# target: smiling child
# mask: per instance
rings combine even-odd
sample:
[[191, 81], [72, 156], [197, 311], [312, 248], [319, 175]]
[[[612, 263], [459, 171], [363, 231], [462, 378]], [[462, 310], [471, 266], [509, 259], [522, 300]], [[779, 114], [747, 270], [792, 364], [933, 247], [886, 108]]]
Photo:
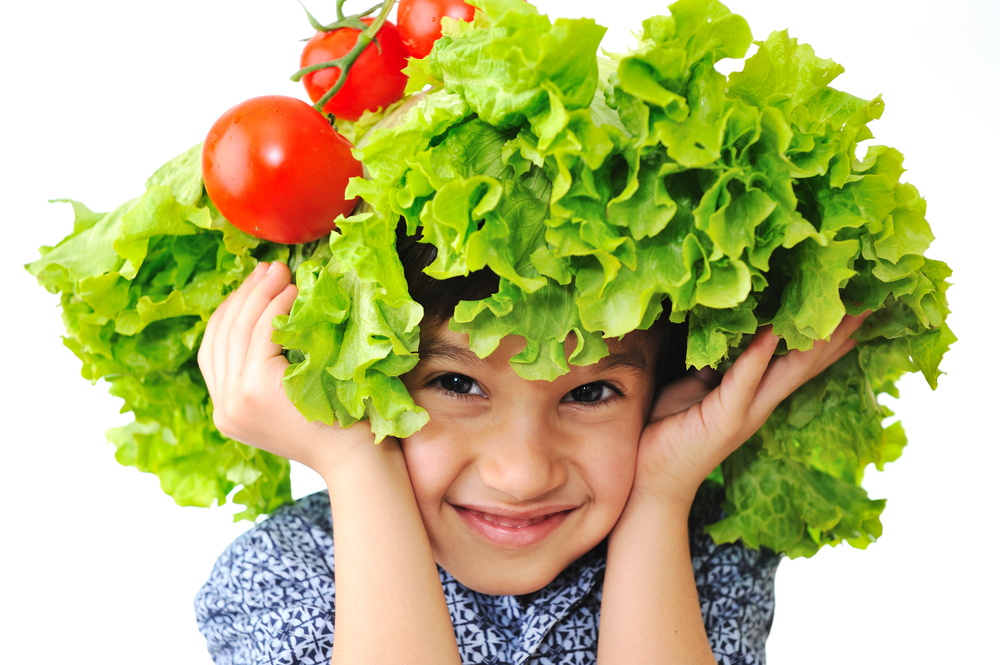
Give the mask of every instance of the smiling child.
[[211, 318], [198, 358], [215, 406], [215, 421], [225, 435], [303, 463], [324, 477], [329, 490], [286, 508], [239, 538], [221, 557], [197, 601], [199, 623], [216, 662], [348, 663], [393, 662], [419, 663], [500, 662], [525, 663], [760, 662], [773, 610], [772, 583], [777, 556], [737, 544], [718, 547], [688, 525], [712, 506], [693, 506], [698, 488], [709, 472], [756, 430], [782, 399], [854, 347], [849, 337], [864, 317], [847, 317], [828, 342], [772, 360], [777, 338], [763, 330], [714, 388], [704, 372], [690, 374], [658, 391], [657, 371], [670, 347], [663, 330], [637, 331], [610, 345], [610, 354], [596, 364], [577, 367], [553, 381], [528, 381], [515, 374], [509, 362], [524, 343], [511, 335], [483, 360], [469, 350], [466, 336], [451, 331], [432, 312], [449, 309], [440, 294], [424, 321], [419, 364], [402, 378], [417, 403], [431, 415], [428, 425], [405, 440], [386, 439], [377, 446], [367, 422], [345, 429], [306, 421], [285, 397], [281, 380], [288, 363], [270, 337], [273, 317], [289, 312], [297, 292], [283, 263], [262, 264]]
[[[255, 526], [225, 550], [196, 600], [198, 624], [217, 663], [462, 662], [512, 663], [761, 662], [774, 611], [773, 582], [779, 555], [804, 558], [839, 542], [865, 549], [881, 534], [884, 500], [868, 498], [862, 476], [899, 457], [907, 438], [882, 399], [905, 372], [921, 371], [933, 388], [952, 335], [946, 324], [948, 266], [923, 255], [933, 239], [918, 190], [902, 181], [902, 154], [884, 145], [858, 151], [884, 104], [830, 87], [842, 67], [783, 30], [753, 44], [748, 25], [715, 0], [680, 0], [637, 27], [638, 45], [622, 56], [599, 57], [604, 29], [589, 19], [550, 20], [521, 0], [469, 0], [481, 10], [472, 25], [449, 23], [431, 54], [409, 64], [414, 94], [358, 144], [366, 175], [335, 195], [354, 212], [327, 238], [290, 246], [243, 232], [221, 213], [199, 143], [156, 170], [141, 196], [100, 214], [75, 201], [73, 231], [26, 268], [60, 299], [68, 348], [81, 359], [84, 378], [105, 380], [135, 420], [107, 432], [119, 462], [159, 476], [162, 489], [182, 506], [238, 503]], [[329, 489], [292, 503], [286, 457], [320, 473]], [[283, 187], [244, 187], [247, 199], [294, 200]], [[323, 176], [303, 159], [272, 160], [278, 172]], [[290, 99], [326, 133], [329, 124], [303, 103]], [[355, 127], [336, 121], [337, 129], [360, 137], [370, 117]]]
[[[315, 469], [329, 489], [281, 510], [236, 541], [221, 558], [197, 600], [199, 623], [217, 663], [656, 663], [762, 663], [773, 610], [774, 549], [799, 557], [844, 540], [863, 548], [879, 535], [882, 502], [870, 500], [857, 485], [865, 466], [895, 460], [902, 440], [881, 426], [887, 412], [876, 400], [906, 368], [921, 367], [930, 380], [951, 338], [943, 324], [946, 265], [917, 256], [930, 241], [916, 189], [899, 183], [901, 155], [876, 146], [860, 161], [854, 152], [883, 106], [827, 87], [839, 68], [777, 32], [729, 79], [714, 69], [722, 58], [744, 58], [752, 40], [747, 24], [714, 1], [682, 0], [644, 23], [638, 49], [616, 61], [596, 58], [604, 29], [585, 19], [550, 21], [519, 0], [483, 0], [484, 24], [454, 24], [426, 59], [411, 62], [411, 77], [434, 88], [392, 126], [373, 132], [362, 151], [367, 178], [352, 180], [346, 193], [365, 201], [295, 273], [269, 256], [209, 319], [198, 357], [219, 433]], [[705, 479], [760, 429], [783, 400], [856, 347], [852, 334], [866, 344], [779, 412], [767, 431], [726, 463], [726, 506]], [[676, 343], [675, 322], [686, 322], [687, 346]], [[918, 239], [904, 247], [891, 228]], [[735, 358], [723, 375], [708, 369]], [[854, 335], [871, 309], [879, 313]]]

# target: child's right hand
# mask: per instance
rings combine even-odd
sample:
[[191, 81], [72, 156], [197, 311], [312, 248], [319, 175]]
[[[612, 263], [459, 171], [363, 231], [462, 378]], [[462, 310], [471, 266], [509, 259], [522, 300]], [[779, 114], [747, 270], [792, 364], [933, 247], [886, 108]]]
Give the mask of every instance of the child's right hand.
[[326, 472], [336, 467], [343, 455], [362, 445], [373, 446], [373, 436], [366, 421], [347, 429], [306, 420], [286, 397], [282, 380], [288, 361], [283, 357], [281, 347], [271, 341], [272, 321], [277, 315], [288, 314], [297, 293], [296, 287], [290, 284], [290, 271], [284, 264], [276, 263], [261, 263], [239, 288], [230, 295], [210, 317], [198, 355], [198, 361], [214, 406], [214, 423], [221, 433], [230, 438], [304, 464], [326, 477]]
[[271, 341], [273, 317], [288, 313], [297, 294], [285, 264], [261, 264], [211, 317], [197, 358], [214, 404], [214, 423], [224, 435], [309, 466], [323, 477], [329, 489], [336, 554], [337, 576], [335, 634], [332, 661], [338, 663], [403, 662], [460, 663], [452, 626], [429, 540], [418, 509], [402, 452], [397, 440], [389, 438], [376, 447], [369, 423], [364, 420], [347, 429], [306, 420], [287, 398], [281, 379], [288, 364], [279, 346]]

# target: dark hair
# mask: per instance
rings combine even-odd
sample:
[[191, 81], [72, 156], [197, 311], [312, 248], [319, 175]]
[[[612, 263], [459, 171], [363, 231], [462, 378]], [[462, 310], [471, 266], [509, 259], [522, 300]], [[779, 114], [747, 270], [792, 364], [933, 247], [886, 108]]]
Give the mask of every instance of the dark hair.
[[[437, 249], [433, 244], [421, 242], [419, 233], [415, 236], [406, 235], [406, 223], [401, 219], [397, 229], [397, 251], [402, 264], [411, 297], [424, 308], [424, 325], [438, 326], [449, 320], [459, 302], [481, 300], [495, 294], [499, 287], [500, 277], [488, 269], [473, 272], [466, 276], [440, 280], [427, 275], [423, 270], [436, 259]], [[672, 324], [667, 319], [670, 303], [664, 300], [664, 313], [649, 329], [647, 338], [654, 344], [654, 376], [657, 389], [676, 379], [685, 372], [685, 363], [687, 324]]]

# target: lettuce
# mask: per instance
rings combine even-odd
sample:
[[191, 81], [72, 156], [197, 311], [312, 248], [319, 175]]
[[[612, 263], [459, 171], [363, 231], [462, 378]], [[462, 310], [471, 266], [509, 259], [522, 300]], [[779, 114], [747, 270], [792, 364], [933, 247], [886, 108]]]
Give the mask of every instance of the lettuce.
[[[871, 500], [861, 486], [866, 468], [898, 459], [907, 440], [902, 427], [879, 401], [905, 372], [920, 371], [935, 388], [942, 356], [956, 339], [946, 325], [949, 267], [924, 255], [933, 239], [918, 190], [901, 181], [903, 156], [891, 147], [873, 146], [859, 159], [858, 144], [873, 137], [866, 125], [883, 113], [882, 99], [860, 99], [829, 86], [843, 68], [781, 31], [754, 43], [747, 23], [714, 0], [680, 0], [644, 22], [636, 49], [607, 59], [596, 56], [604, 29], [587, 19], [551, 21], [522, 0], [473, 0], [480, 11], [472, 24], [449, 22], [431, 54], [408, 65], [412, 89], [430, 88], [397, 125], [370, 132], [362, 152], [368, 178], [353, 180], [348, 191], [367, 204], [317, 248], [286, 248], [247, 237], [223, 220], [204, 195], [193, 149], [156, 172], [143, 196], [104, 216], [78, 205], [73, 234], [27, 267], [44, 287], [62, 294], [68, 346], [82, 359], [86, 378], [105, 378], [137, 418], [133, 425], [109, 432], [121, 462], [155, 472], [178, 502], [202, 505], [221, 500], [238, 485], [250, 519], [289, 499], [286, 463], [223, 438], [211, 427], [211, 407], [192, 357], [208, 315], [260, 260], [304, 260], [295, 272], [300, 294], [288, 316], [276, 319], [275, 337], [293, 362], [285, 375], [286, 394], [307, 418], [345, 426], [367, 418], [377, 438], [410, 436], [428, 421], [397, 378], [416, 364], [422, 308], [411, 299], [394, 244], [399, 223], [438, 249], [428, 274], [442, 280], [488, 268], [501, 278], [495, 295], [457, 306], [450, 328], [469, 335], [471, 349], [485, 358], [506, 335], [521, 335], [527, 344], [511, 365], [522, 378], [549, 380], [608, 355], [606, 339], [649, 327], [660, 317], [688, 325], [687, 365], [726, 368], [761, 325], [772, 325], [783, 338], [781, 351], [808, 349], [831, 334], [845, 315], [874, 310], [856, 336], [858, 348], [783, 402], [763, 427], [707, 481], [725, 483], [726, 518], [707, 529], [717, 542], [738, 541], [803, 557], [840, 541], [863, 548], [880, 536], [883, 500]], [[744, 58], [753, 42], [758, 51], [727, 79], [714, 68], [719, 59]], [[564, 344], [571, 332], [579, 343], [567, 360]]]
[[238, 517], [251, 520], [291, 500], [288, 461], [221, 436], [214, 426], [210, 400], [195, 357], [208, 318], [226, 296], [246, 278], [259, 260], [288, 260], [288, 248], [261, 241], [243, 233], [224, 220], [205, 195], [200, 173], [200, 143], [162, 167], [148, 180], [145, 194], [106, 214], [92, 212], [81, 203], [71, 202], [75, 211], [74, 231], [54, 247], [42, 247], [40, 258], [25, 267], [47, 290], [60, 294], [66, 336], [63, 341], [83, 363], [83, 378], [109, 382], [111, 394], [124, 400], [122, 411], [135, 414], [134, 423], [107, 431], [108, 440], [117, 446], [116, 459], [122, 464], [158, 475], [163, 490], [181, 506], [222, 504], [236, 487], [242, 486], [232, 499], [246, 508]]
[[[934, 387], [941, 357], [955, 338], [946, 326], [948, 266], [923, 256], [933, 239], [917, 189], [901, 182], [902, 154], [878, 145], [858, 160], [857, 144], [872, 137], [866, 125], [883, 112], [882, 99], [862, 100], [829, 86], [843, 68], [782, 32], [773, 33], [729, 79], [715, 71], [719, 59], [744, 57], [753, 40], [746, 22], [712, 0], [681, 0], [670, 6], [671, 15], [647, 19], [635, 51], [614, 57], [615, 68], [600, 62], [595, 53], [600, 33], [588, 20], [550, 22], [525, 3], [480, 1], [483, 14], [473, 25], [454, 25], [428, 57], [409, 66], [415, 81], [435, 89], [401, 126], [376, 132], [362, 154], [371, 177], [351, 187], [370, 204], [362, 219], [348, 222], [330, 245], [338, 270], [371, 275], [392, 251], [361, 254], [354, 249], [373, 237], [390, 238], [399, 221], [437, 248], [438, 258], [426, 271], [440, 280], [487, 268], [501, 276], [498, 292], [484, 301], [460, 303], [449, 327], [469, 335], [472, 350], [484, 357], [507, 335], [521, 335], [528, 343], [511, 365], [524, 379], [551, 379], [569, 370], [563, 344], [572, 331], [580, 342], [568, 363], [587, 365], [607, 354], [605, 339], [648, 327], [661, 315], [688, 326], [687, 361], [690, 366], [727, 366], [760, 326], [771, 324], [783, 338], [782, 350], [805, 350], [831, 334], [845, 315], [876, 310], [859, 333], [860, 347], [786, 400], [751, 441], [722, 465], [728, 517], [708, 530], [718, 542], [737, 540], [803, 557], [838, 541], [862, 548], [879, 536], [883, 502], [869, 499], [861, 486], [865, 468], [897, 459], [906, 441], [901, 424], [882, 425], [892, 415], [878, 400], [904, 372], [920, 370]], [[402, 298], [400, 267], [379, 285], [387, 297]]]

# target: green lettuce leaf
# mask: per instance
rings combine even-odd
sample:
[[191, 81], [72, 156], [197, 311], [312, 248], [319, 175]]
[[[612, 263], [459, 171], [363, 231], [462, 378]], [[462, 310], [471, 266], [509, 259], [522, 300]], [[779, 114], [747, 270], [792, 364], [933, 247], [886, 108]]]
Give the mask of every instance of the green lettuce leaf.
[[[782, 31], [754, 43], [747, 22], [716, 0], [680, 0], [644, 22], [635, 50], [607, 58], [597, 56], [604, 29], [587, 19], [551, 21], [522, 0], [473, 0], [479, 11], [473, 23], [445, 21], [444, 35], [425, 59], [410, 61], [411, 90], [429, 89], [388, 110], [380, 129], [375, 114], [344, 130], [361, 135], [366, 178], [352, 180], [347, 193], [365, 202], [319, 247], [288, 248], [257, 240], [230, 226], [203, 194], [197, 145], [153, 174], [143, 195], [104, 215], [75, 202], [74, 232], [27, 267], [43, 287], [61, 296], [68, 345], [81, 360], [86, 379], [106, 379], [137, 420], [109, 433], [122, 463], [157, 473], [165, 490], [186, 506], [222, 502], [236, 489], [250, 519], [289, 500], [287, 462], [222, 438], [212, 425], [210, 403], [193, 357], [208, 316], [259, 260], [296, 259], [299, 294], [288, 316], [277, 318], [274, 338], [293, 360], [285, 376], [286, 394], [307, 418], [345, 426], [367, 419], [377, 437], [407, 437], [428, 422], [398, 378], [417, 363], [422, 309], [410, 296], [395, 245], [398, 227], [438, 250], [427, 274], [445, 280], [487, 268], [500, 277], [496, 294], [457, 306], [450, 328], [469, 335], [471, 350], [486, 358], [506, 335], [522, 336], [526, 347], [510, 362], [520, 377], [545, 381], [608, 355], [606, 339], [649, 328], [660, 316], [687, 327], [687, 364], [725, 369], [744, 350], [758, 327], [771, 324], [783, 339], [781, 351], [804, 350], [829, 337], [845, 315], [873, 312], [855, 335], [858, 347], [783, 402], [761, 429], [705, 482], [724, 484], [726, 517], [707, 529], [717, 542], [737, 541], [802, 557], [842, 541], [863, 549], [880, 535], [883, 500], [871, 500], [862, 487], [865, 471], [898, 459], [906, 443], [903, 427], [879, 401], [906, 372], [918, 371], [936, 388], [943, 356], [956, 338], [947, 325], [949, 266], [925, 256], [933, 238], [919, 191], [902, 180], [903, 156], [893, 148], [871, 145], [859, 159], [857, 145], [874, 137], [867, 124], [883, 115], [882, 99], [860, 99], [830, 86], [844, 68]], [[758, 51], [728, 78], [715, 69], [720, 59], [744, 58], [752, 42]], [[578, 344], [568, 359], [564, 348], [571, 332]]]
[[[746, 22], [713, 0], [682, 0], [670, 6], [670, 15], [647, 19], [635, 51], [601, 62], [583, 24], [551, 23], [524, 3], [482, 1], [476, 23], [452, 26], [428, 58], [410, 68], [437, 88], [403, 125], [378, 131], [363, 156], [372, 177], [353, 186], [371, 207], [363, 224], [389, 238], [398, 220], [439, 250], [427, 273], [442, 280], [488, 267], [501, 277], [498, 293], [481, 301], [461, 303], [449, 327], [469, 335], [471, 349], [484, 358], [508, 335], [524, 336], [527, 346], [511, 363], [523, 378], [552, 380], [573, 365], [595, 362], [608, 352], [603, 339], [649, 327], [661, 315], [688, 326], [687, 360], [690, 366], [728, 366], [760, 326], [770, 324], [784, 339], [782, 350], [805, 349], [830, 336], [845, 315], [875, 310], [859, 334], [860, 347], [783, 403], [755, 438], [722, 466], [729, 516], [710, 530], [714, 537], [809, 556], [825, 545], [844, 541], [862, 548], [879, 536], [882, 501], [869, 499], [861, 486], [866, 467], [896, 460], [906, 442], [901, 425], [882, 426], [891, 413], [877, 402], [904, 372], [920, 370], [936, 386], [939, 362], [954, 338], [946, 324], [948, 267], [923, 256], [932, 240], [923, 201], [913, 186], [900, 182], [903, 155], [888, 147], [872, 146], [861, 160], [855, 154], [858, 143], [872, 137], [866, 125], [883, 112], [881, 99], [863, 100], [829, 86], [844, 69], [783, 32], [774, 32], [728, 80], [714, 69], [719, 59], [744, 57], [752, 39]], [[339, 242], [361, 247], [360, 222], [344, 227]], [[361, 271], [366, 261], [343, 256], [340, 269]], [[571, 332], [582, 342], [567, 362], [564, 344]]]
[[40, 258], [25, 267], [47, 290], [60, 295], [67, 334], [63, 341], [82, 362], [82, 375], [93, 382], [103, 379], [109, 384], [111, 394], [124, 400], [122, 411], [134, 413], [135, 422], [106, 432], [120, 463], [159, 476], [162, 489], [180, 505], [208, 506], [231, 499], [246, 509], [236, 517], [252, 520], [291, 500], [288, 461], [222, 437], [213, 425], [211, 404], [195, 356], [208, 318], [226, 296], [244, 280], [259, 260], [287, 260], [288, 249], [243, 235], [220, 216], [205, 196], [200, 173], [200, 143], [160, 168], [148, 181], [145, 194], [106, 214], [94, 213], [80, 203], [72, 202], [76, 215], [73, 232], [53, 248], [42, 248]]

